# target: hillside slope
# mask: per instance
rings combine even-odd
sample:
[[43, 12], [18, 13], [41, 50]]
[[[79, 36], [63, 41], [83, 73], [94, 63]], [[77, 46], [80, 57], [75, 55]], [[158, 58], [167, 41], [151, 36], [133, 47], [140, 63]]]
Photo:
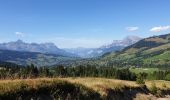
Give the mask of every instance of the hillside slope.
[[28, 65], [33, 64], [37, 66], [49, 66], [53, 65], [58, 64], [61, 62], [63, 62], [69, 60], [78, 59], [74, 57], [61, 56], [61, 55], [50, 54], [46, 54], [34, 52], [23, 52], [8, 50], [0, 50], [0, 61], [7, 62], [16, 63], [14, 64], [23, 65]]
[[127, 66], [131, 65], [140, 67], [141, 66], [156, 67], [166, 66], [166, 67], [170, 66], [170, 34], [164, 34], [166, 35], [155, 36], [143, 39], [136, 43], [123, 49], [122, 51], [116, 53], [112, 53], [104, 55], [100, 60], [101, 61], [105, 61], [107, 64], [119, 66]]

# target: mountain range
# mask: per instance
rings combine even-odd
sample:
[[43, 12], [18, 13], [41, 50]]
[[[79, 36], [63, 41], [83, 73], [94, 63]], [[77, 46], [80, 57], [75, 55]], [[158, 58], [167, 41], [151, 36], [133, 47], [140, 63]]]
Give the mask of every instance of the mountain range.
[[2, 43], [0, 45], [0, 61], [3, 62], [8, 62], [26, 66], [27, 65], [33, 64], [37, 66], [49, 66], [53, 65], [58, 64], [61, 62], [67, 61], [69, 60], [73, 60], [79, 58], [76, 55], [69, 53], [63, 50], [58, 48], [55, 44], [51, 43], [40, 43], [42, 44], [34, 43], [26, 43], [21, 40], [18, 40], [14, 42]]
[[85, 48], [67, 49], [62, 49], [58, 48], [55, 44], [51, 43], [39, 43], [41, 44], [35, 43], [26, 43], [21, 40], [13, 41], [15, 42], [1, 43], [0, 46], [0, 61], [4, 62], [8, 62], [13, 63], [20, 65], [30, 65], [31, 63], [37, 66], [50, 66], [62, 63], [63, 64], [65, 64], [67, 62], [72, 63], [72, 61], [79, 60], [81, 60], [80, 57], [85, 58], [98, 57], [108, 52], [111, 52], [118, 51], [129, 45], [133, 44], [140, 40], [141, 38], [134, 36], [129, 36], [122, 40], [114, 40], [111, 44], [103, 46], [102, 46], [99, 48]]
[[3, 50], [10, 50], [17, 51], [32, 52], [36, 52], [49, 54], [53, 54], [65, 56], [72, 56], [70, 57], [76, 56], [76, 55], [69, 53], [63, 50], [58, 48], [55, 44], [51, 43], [43, 43], [39, 44], [35, 43], [26, 43], [21, 40], [18, 40], [14, 42], [2, 43], [0, 45], [0, 49]]
[[110, 44], [102, 46], [98, 48], [80, 48], [82, 47], [78, 48], [66, 49], [64, 50], [66, 51], [79, 56], [83, 58], [87, 58], [98, 57], [108, 52], [120, 51], [122, 49], [137, 42], [142, 39], [142, 38], [135, 36], [128, 36], [126, 37], [122, 40], [112, 40], [114, 41]]

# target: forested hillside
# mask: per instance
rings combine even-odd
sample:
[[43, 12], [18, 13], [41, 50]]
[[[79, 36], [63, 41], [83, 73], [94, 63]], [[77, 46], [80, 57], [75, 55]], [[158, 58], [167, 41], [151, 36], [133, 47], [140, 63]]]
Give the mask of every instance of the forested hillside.
[[76, 57], [70, 57], [59, 55], [51, 54], [47, 54], [35, 52], [24, 52], [18, 51], [4, 50], [0, 50], [0, 61], [15, 63], [16, 64], [25, 66], [28, 65], [33, 64], [37, 66], [49, 66], [53, 65], [58, 64], [65, 61], [77, 59]]

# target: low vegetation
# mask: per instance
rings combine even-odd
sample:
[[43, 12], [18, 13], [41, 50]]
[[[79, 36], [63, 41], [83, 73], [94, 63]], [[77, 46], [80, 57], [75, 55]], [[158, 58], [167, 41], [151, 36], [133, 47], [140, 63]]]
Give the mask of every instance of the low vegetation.
[[165, 96], [166, 93], [170, 93], [170, 92], [165, 92], [165, 86], [161, 85], [162, 84], [166, 84], [166, 91], [170, 91], [170, 83], [167, 81], [154, 81], [154, 88], [152, 85], [152, 81], [146, 81], [146, 85], [147, 86], [143, 85], [136, 84], [136, 82], [130, 81], [117, 80], [113, 79], [99, 78], [40, 78], [36, 79], [26, 79], [6, 80], [1, 80], [0, 83], [0, 97], [2, 100], [6, 100], [8, 99], [13, 100], [20, 99], [24, 100], [37, 99], [43, 100], [64, 99], [71, 100], [76, 99], [87, 100], [92, 100], [97, 99], [95, 100], [106, 99], [113, 99], [120, 100], [118, 99], [130, 100], [134, 99], [138, 94], [148, 95], [148, 93], [153, 93], [153, 95], [155, 95], [161, 91], [160, 96]]
[[[169, 79], [170, 70], [157, 70], [149, 69], [147, 70], [152, 70], [147, 72], [139, 71], [139, 68], [129, 67], [124, 68], [108, 67], [98, 67], [90, 65], [85, 65], [70, 67], [66, 67], [61, 65], [54, 67], [37, 67], [32, 64], [32, 65], [26, 67], [20, 66], [7, 66], [1, 65], [0, 74], [0, 99], [5, 100], [17, 100], [15, 99], [24, 100], [31, 100], [29, 99], [38, 100], [52, 100], [56, 99], [77, 100], [120, 100], [130, 100], [134, 99], [139, 100], [136, 98], [146, 97], [150, 99], [153, 97], [155, 98], [162, 97], [166, 97], [170, 92], [170, 82], [164, 80]], [[146, 69], [148, 68], [143, 68]]]
[[14, 100], [18, 99], [25, 100], [32, 100], [30, 99], [37, 100], [45, 100], [62, 99], [62, 100], [69, 99], [69, 100], [76, 99], [84, 99], [82, 100], [89, 99], [96, 99], [100, 98], [100, 95], [96, 92], [92, 90], [87, 88], [84, 86], [80, 84], [73, 84], [67, 81], [66, 81], [59, 79], [51, 79], [45, 78], [43, 79], [35, 79], [17, 80], [5, 80], [0, 82], [0, 98], [3, 100]]
[[[24, 79], [28, 78], [47, 77], [87, 77], [99, 77], [108, 78], [125, 80], [136, 81], [139, 75], [141, 75], [141, 79], [146, 80], [144, 79], [151, 80], [170, 80], [170, 70], [168, 69], [164, 70], [155, 68], [157, 69], [154, 70], [153, 68], [133, 68], [124, 67], [126, 68], [108, 67], [97, 67], [94, 65], [83, 65], [79, 66], [67, 67], [60, 65], [53, 67], [37, 67], [32, 64], [32, 65], [25, 67], [21, 67], [17, 66], [9, 67], [5, 66], [1, 67], [0, 72], [0, 79]], [[142, 71], [144, 70], [147, 70], [147, 72]]]

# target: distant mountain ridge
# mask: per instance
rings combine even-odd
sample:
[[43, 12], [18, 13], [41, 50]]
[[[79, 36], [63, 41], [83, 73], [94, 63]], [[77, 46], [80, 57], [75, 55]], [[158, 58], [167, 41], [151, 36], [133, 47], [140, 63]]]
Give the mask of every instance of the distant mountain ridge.
[[[131, 39], [127, 38], [123, 40], [118, 42], [119, 43], [121, 44], [116, 44], [117, 42], [115, 42], [108, 46], [104, 46], [99, 48], [85, 48], [87, 49], [82, 48], [78, 48], [78, 50], [77, 51], [73, 50], [74, 52], [69, 53], [66, 51], [62, 49], [60, 49], [52, 43], [43, 43], [39, 44], [35, 43], [26, 43], [21, 40], [18, 40], [14, 42], [2, 43], [0, 45], [0, 61], [14, 63], [14, 64], [23, 65], [35, 64], [37, 66], [50, 66], [58, 64], [65, 64], [68, 62], [74, 62], [78, 60], [82, 60], [78, 57], [73, 56], [76, 55], [77, 55], [85, 57], [97, 57], [102, 55], [107, 52], [110, 52], [122, 49], [122, 47], [135, 42], [137, 40], [130, 38]], [[122, 45], [123, 43], [127, 43], [123, 45]], [[124, 42], [125, 41], [127, 42]]]
[[142, 39], [143, 38], [141, 38], [137, 36], [128, 36], [126, 37], [122, 40], [112, 40], [114, 41], [110, 44], [102, 46], [98, 48], [77, 48], [69, 49], [65, 49], [66, 51], [80, 56], [80, 57], [87, 58], [97, 57], [102, 55], [108, 52], [111, 52], [118, 51], [126, 47], [127, 46], [131, 45], [137, 42]]
[[11, 50], [18, 51], [33, 52], [38, 52], [42, 53], [53, 54], [67, 56], [76, 56], [63, 50], [58, 48], [55, 44], [51, 43], [43, 43], [39, 44], [35, 43], [26, 43], [21, 40], [18, 40], [14, 42], [2, 43], [0, 45], [0, 49], [3, 50]]
[[126, 37], [122, 40], [112, 40], [114, 41], [110, 44], [102, 47], [107, 48], [115, 46], [120, 46], [125, 47], [133, 44], [137, 42], [142, 39], [143, 38], [141, 38], [137, 36], [128, 36]]
[[50, 66], [54, 65], [59, 64], [62, 62], [65, 62], [69, 60], [75, 60], [79, 58], [74, 57], [70, 57], [64, 56], [53, 54], [47, 54], [36, 52], [29, 52], [21, 51], [5, 50], [0, 50], [0, 62], [1, 60], [0, 64], [2, 62], [6, 62], [13, 63], [19, 65], [25, 66], [28, 65], [33, 64], [39, 67], [40, 66]]

